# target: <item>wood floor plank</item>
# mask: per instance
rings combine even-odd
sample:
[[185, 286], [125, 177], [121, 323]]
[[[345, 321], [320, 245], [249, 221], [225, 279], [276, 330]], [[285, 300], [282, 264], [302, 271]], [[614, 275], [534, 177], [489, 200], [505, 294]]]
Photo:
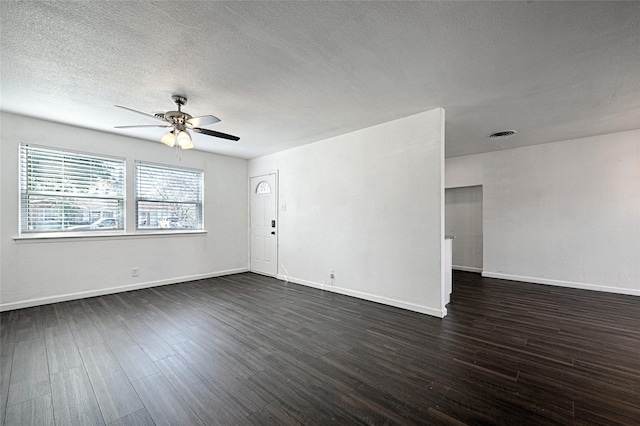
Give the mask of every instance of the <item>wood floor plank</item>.
[[130, 381], [134, 381], [144, 377], [149, 376], [158, 372], [157, 368], [140, 347], [131, 337], [123, 327], [116, 327], [101, 331], [104, 339]]
[[8, 397], [10, 380], [12, 365], [13, 355], [9, 356], [8, 355], [0, 357], [0, 426], [4, 425], [4, 420], [5, 416]]
[[101, 297], [85, 299], [82, 299], [81, 302], [89, 316], [99, 330], [106, 330], [110, 328], [122, 326], [124, 319], [114, 302], [113, 294]]
[[201, 420], [207, 425], [240, 424], [245, 417], [238, 414], [234, 406], [224, 395], [224, 393], [209, 384], [197, 371], [187, 364], [178, 356], [174, 356], [155, 362], [163, 374]]
[[83, 367], [73, 368], [51, 376], [51, 382], [52, 398], [56, 424], [61, 425], [104, 425], [105, 423], [87, 374]]
[[16, 342], [27, 340], [31, 340], [44, 337], [44, 329], [39, 324], [32, 322], [20, 324], [16, 330], [15, 337]]
[[173, 325], [154, 311], [145, 311], [140, 312], [140, 319], [159, 336], [167, 343], [171, 345], [178, 342], [172, 336], [180, 336], [180, 330]]
[[637, 403], [630, 405], [621, 403], [611, 400], [603, 401], [597, 398], [586, 398], [575, 402], [575, 414], [576, 422], [580, 424], [596, 424], [619, 425], [637, 425], [640, 418], [640, 405]]
[[72, 333], [68, 325], [64, 324], [53, 327], [45, 328], [45, 339], [47, 350], [47, 354], [49, 366], [49, 373], [54, 374], [63, 371], [82, 366], [82, 361]]
[[6, 426], [55, 426], [53, 411], [50, 394], [46, 394], [11, 406], [7, 408], [5, 423]]
[[217, 364], [230, 371], [234, 371], [236, 376], [240, 376], [246, 378], [256, 373], [257, 371], [238, 362], [237, 359], [243, 356], [245, 352], [245, 348], [239, 347], [234, 343], [221, 344], [215, 337], [215, 331], [207, 330], [194, 326], [183, 330], [184, 334], [189, 337], [193, 341], [198, 341], [200, 346], [211, 354], [215, 356]]
[[43, 336], [34, 339], [21, 341], [17, 342], [14, 352], [9, 390], [7, 407], [19, 403], [41, 396], [46, 395], [50, 393], [50, 384], [45, 341]]
[[139, 320], [133, 320], [131, 321], [127, 321], [124, 326], [127, 332], [142, 349], [151, 361], [158, 361], [175, 355], [175, 351], [161, 338], [152, 330]]
[[259, 393], [245, 382], [238, 378], [232, 370], [228, 370], [225, 365], [219, 362], [220, 355], [216, 353], [211, 353], [193, 341], [188, 341], [173, 346], [177, 353], [203, 377], [212, 385], [217, 389], [224, 393], [225, 397], [230, 400], [238, 410], [247, 415], [257, 410], [268, 403], [270, 399]]
[[[353, 423], [355, 419], [343, 409], [345, 396], [341, 395], [337, 405], [338, 399], [332, 398], [319, 387], [305, 389], [290, 378], [290, 374], [268, 369], [248, 379], [249, 383], [253, 390], [269, 397], [264, 399], [271, 402], [261, 407], [259, 411], [275, 416], [280, 422], [289, 423], [293, 420], [298, 424], [312, 424], [316, 422], [320, 424], [348, 424]], [[283, 409], [275, 411], [276, 406]], [[286, 414], [282, 415], [283, 410]]]
[[104, 342], [103, 338], [95, 324], [90, 320], [83, 317], [83, 319], [79, 321], [70, 322], [70, 327], [78, 348], [79, 349], [94, 345], [103, 344]]
[[[146, 312], [151, 313], [157, 318], [163, 320], [167, 323], [171, 324], [179, 330], [184, 328], [193, 326], [194, 325], [189, 316], [184, 314], [184, 312], [176, 307], [176, 305], [179, 301], [168, 300], [162, 304], [156, 302], [148, 304]], [[154, 292], [158, 295], [168, 294], [164, 292], [160, 293], [158, 289], [150, 288], [150, 292]], [[163, 308], [158, 308], [157, 304]], [[161, 302], [164, 299], [160, 299]]]
[[193, 425], [204, 425], [198, 417], [162, 374], [159, 373], [133, 382], [133, 386], [143, 402], [146, 409], [156, 425], [180, 425], [184, 426]]
[[144, 408], [141, 402], [124, 372], [105, 344], [100, 344], [80, 349], [81, 355], [105, 422], [108, 423]]
[[17, 321], [11, 319], [7, 312], [2, 312], [2, 319], [0, 323], [0, 356], [4, 357], [9, 356], [13, 356], [13, 352], [15, 347], [16, 336], [17, 330]]
[[223, 311], [218, 312], [206, 309], [201, 313], [197, 312], [191, 313], [190, 317], [196, 326], [200, 326], [206, 329], [215, 330], [218, 338], [225, 339], [222, 343], [226, 346], [233, 346], [246, 351], [257, 349], [256, 343], [249, 335], [256, 330], [246, 326], [234, 320], [230, 321], [233, 317], [225, 316]]
[[146, 409], [143, 409], [123, 417], [115, 421], [108, 424], [108, 426], [155, 426], [154, 422], [148, 413]]
[[291, 426], [298, 426], [301, 424], [290, 411], [279, 403], [272, 403], [251, 414], [248, 418], [249, 424], [257, 426], [271, 425], [276, 426], [276, 425]]
[[42, 311], [39, 315], [43, 329], [54, 327], [64, 324], [64, 319], [61, 320], [58, 316], [54, 304], [41, 305]]

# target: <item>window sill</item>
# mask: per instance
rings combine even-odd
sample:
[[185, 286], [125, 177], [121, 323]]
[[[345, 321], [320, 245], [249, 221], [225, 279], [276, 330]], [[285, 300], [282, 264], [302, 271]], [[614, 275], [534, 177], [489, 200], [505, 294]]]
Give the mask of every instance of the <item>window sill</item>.
[[75, 241], [95, 241], [109, 239], [120, 240], [146, 238], [165, 237], [183, 237], [203, 235], [207, 234], [207, 230], [191, 230], [187, 231], [183, 230], [161, 231], [139, 231], [134, 233], [114, 232], [103, 232], [92, 234], [67, 232], [69, 233], [50, 235], [52, 234], [30, 234], [18, 236], [13, 238], [16, 243], [25, 243]]

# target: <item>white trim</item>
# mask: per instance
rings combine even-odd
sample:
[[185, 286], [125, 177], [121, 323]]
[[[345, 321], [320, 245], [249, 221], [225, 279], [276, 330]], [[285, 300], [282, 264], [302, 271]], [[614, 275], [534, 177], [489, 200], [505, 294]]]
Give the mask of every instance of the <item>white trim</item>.
[[539, 284], [549, 285], [572, 288], [605, 292], [630, 295], [636, 296], [640, 296], [640, 289], [632, 289], [616, 287], [603, 286], [599, 285], [567, 281], [556, 280], [543, 278], [529, 277], [484, 271], [482, 274], [483, 277], [495, 278], [509, 280]]
[[234, 269], [215, 272], [167, 279], [107, 288], [66, 294], [26, 300], [22, 301], [0, 304], [0, 312], [60, 302], [61, 302], [123, 292], [146, 288], [166, 285], [210, 278], [241, 273], [248, 272], [248, 268], [238, 268]]
[[483, 271], [483, 269], [481, 268], [464, 266], [454, 265], [452, 265], [452, 269], [454, 270], [458, 270], [463, 271], [477, 273], [482, 273]]
[[277, 279], [323, 290], [350, 296], [361, 299], [379, 303], [408, 310], [441, 318], [445, 317], [447, 313], [446, 306], [440, 310], [425, 306], [377, 295], [348, 289], [327, 284], [318, 283], [293, 277], [287, 277], [278, 273]]
[[48, 234], [39, 233], [35, 234], [24, 234], [13, 238], [16, 243], [62, 242], [67, 241], [71, 241], [75, 242], [82, 241], [97, 241], [107, 239], [135, 239], [151, 237], [184, 236], [205, 235], [209, 232], [206, 230], [178, 230], [170, 229], [165, 231], [139, 231], [135, 233], [114, 232], [104, 231], [88, 231], [83, 233], [65, 232], [60, 232]]

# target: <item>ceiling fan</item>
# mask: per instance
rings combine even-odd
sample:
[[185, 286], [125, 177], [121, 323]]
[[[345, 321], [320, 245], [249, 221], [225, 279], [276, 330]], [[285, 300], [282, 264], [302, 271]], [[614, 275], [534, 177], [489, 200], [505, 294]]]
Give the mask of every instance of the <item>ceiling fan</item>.
[[171, 147], [177, 146], [182, 149], [192, 149], [194, 147], [189, 130], [198, 133], [215, 137], [237, 141], [241, 138], [235, 136], [203, 128], [196, 126], [201, 126], [220, 122], [220, 119], [212, 115], [198, 116], [194, 117], [185, 112], [181, 111], [181, 107], [187, 103], [187, 97], [179, 95], [172, 95], [172, 100], [177, 106], [177, 111], [168, 111], [164, 113], [157, 113], [149, 114], [126, 107], [118, 105], [114, 106], [124, 109], [162, 121], [164, 124], [148, 125], [139, 125], [115, 126], [115, 128], [165, 127], [163, 128], [173, 128], [161, 138], [161, 142]]

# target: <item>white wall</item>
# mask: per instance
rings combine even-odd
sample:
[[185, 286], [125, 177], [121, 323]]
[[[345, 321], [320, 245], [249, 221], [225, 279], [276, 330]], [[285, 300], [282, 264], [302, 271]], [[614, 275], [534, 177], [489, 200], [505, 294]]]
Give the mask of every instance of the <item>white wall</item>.
[[482, 201], [483, 195], [481, 186], [466, 186], [457, 188], [448, 188], [445, 192], [445, 235], [456, 236], [452, 243], [452, 257], [453, 269], [475, 272], [482, 272], [483, 262], [483, 206]]
[[[247, 161], [198, 151], [183, 151], [179, 153], [161, 144], [63, 125], [5, 113], [1, 114], [0, 247], [0, 306], [3, 310], [162, 284], [185, 281], [247, 270]], [[127, 232], [133, 233], [133, 165], [135, 160], [200, 169], [204, 170], [205, 234], [189, 235], [95, 237], [85, 238], [60, 238], [49, 240], [15, 240], [18, 232], [18, 147], [21, 142], [70, 150], [121, 157], [127, 159]], [[131, 269], [139, 268], [139, 277], [131, 277]]]
[[[438, 109], [249, 161], [249, 173], [252, 177], [274, 169], [279, 169], [279, 278], [441, 317], [446, 314], [441, 291], [441, 258], [444, 230], [443, 150], [444, 132], [444, 110]], [[335, 281], [329, 278], [329, 269], [335, 269]]]
[[446, 159], [446, 188], [482, 184], [484, 193], [484, 276], [629, 294], [640, 295], [640, 130], [625, 132], [463, 157]]

